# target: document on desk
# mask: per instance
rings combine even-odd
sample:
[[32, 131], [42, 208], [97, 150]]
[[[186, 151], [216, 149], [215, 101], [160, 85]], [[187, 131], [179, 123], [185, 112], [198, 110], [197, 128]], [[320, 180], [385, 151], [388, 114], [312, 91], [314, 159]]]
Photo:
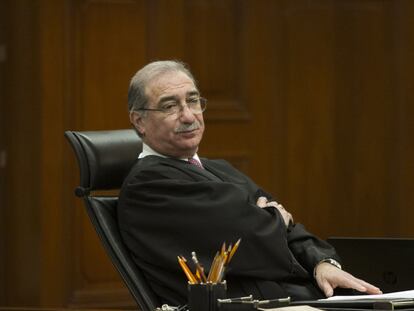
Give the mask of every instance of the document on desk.
[[406, 291], [395, 292], [377, 295], [363, 295], [341, 296], [335, 296], [328, 298], [310, 301], [296, 301], [292, 302], [292, 305], [307, 305], [323, 309], [332, 308], [364, 309], [369, 310], [375, 309], [376, 310], [392, 310], [401, 309], [414, 310], [414, 290], [408, 290]]
[[406, 290], [408, 291], [391, 292], [391, 293], [372, 295], [363, 295], [341, 296], [335, 296], [323, 299], [319, 299], [318, 301], [341, 301], [350, 300], [348, 301], [357, 300], [367, 300], [373, 299], [371, 300], [394, 299], [414, 299], [414, 290]]
[[305, 305], [300, 305], [302, 306], [290, 306], [274, 308], [258, 308], [259, 311], [322, 311], [322, 310], [317, 308]]

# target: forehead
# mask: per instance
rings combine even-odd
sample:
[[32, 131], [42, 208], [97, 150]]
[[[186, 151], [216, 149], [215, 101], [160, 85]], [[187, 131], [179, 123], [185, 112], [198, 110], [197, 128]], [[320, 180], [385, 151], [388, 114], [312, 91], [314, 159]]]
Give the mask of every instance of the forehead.
[[179, 97], [187, 95], [189, 93], [194, 93], [197, 89], [192, 80], [183, 72], [177, 71], [172, 72], [168, 72], [161, 74], [150, 81], [146, 87], [146, 94], [150, 100], [156, 101], [160, 98], [166, 96], [177, 96]]

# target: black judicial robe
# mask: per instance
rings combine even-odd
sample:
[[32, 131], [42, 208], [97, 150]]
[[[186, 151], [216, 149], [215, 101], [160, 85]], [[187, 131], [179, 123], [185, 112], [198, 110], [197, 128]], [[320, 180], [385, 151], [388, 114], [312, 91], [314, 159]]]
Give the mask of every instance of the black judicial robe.
[[204, 169], [180, 160], [155, 156], [149, 156], [138, 160], [131, 170], [124, 183], [120, 193], [118, 208], [118, 220], [122, 236], [135, 261], [143, 270], [146, 278], [164, 303], [178, 305], [186, 303], [187, 280], [177, 261], [177, 256], [182, 255], [190, 261], [192, 251], [196, 252], [200, 261], [208, 274], [212, 259], [223, 242], [234, 243], [241, 237], [242, 241], [227, 270], [225, 278], [228, 284], [228, 297], [236, 297], [252, 293], [257, 298], [273, 298], [290, 296], [294, 299], [308, 299], [313, 297], [302, 296], [301, 286], [312, 287], [315, 292], [314, 298], [322, 297], [314, 282], [312, 275], [315, 265], [324, 258], [334, 258], [339, 261], [334, 249], [330, 245], [307, 232], [302, 225], [296, 224], [286, 228], [281, 214], [274, 208], [261, 209], [255, 204], [259, 196], [265, 196], [271, 200], [271, 196], [258, 187], [252, 180], [234, 168], [224, 160], [215, 160], [201, 159]]

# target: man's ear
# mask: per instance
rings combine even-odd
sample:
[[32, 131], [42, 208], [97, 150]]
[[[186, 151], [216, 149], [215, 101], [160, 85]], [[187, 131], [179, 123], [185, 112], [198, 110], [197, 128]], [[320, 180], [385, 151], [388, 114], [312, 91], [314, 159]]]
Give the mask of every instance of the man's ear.
[[129, 116], [131, 124], [133, 125], [140, 134], [140, 135], [145, 136], [145, 132], [144, 119], [141, 113], [136, 111], [131, 111]]

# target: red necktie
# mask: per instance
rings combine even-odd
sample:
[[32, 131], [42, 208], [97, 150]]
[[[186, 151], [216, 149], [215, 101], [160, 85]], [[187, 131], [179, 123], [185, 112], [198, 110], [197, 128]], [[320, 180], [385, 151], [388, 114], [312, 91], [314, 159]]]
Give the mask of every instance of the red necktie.
[[191, 164], [195, 165], [202, 169], [203, 169], [203, 167], [201, 163], [201, 162], [194, 158], [188, 158], [188, 162]]

